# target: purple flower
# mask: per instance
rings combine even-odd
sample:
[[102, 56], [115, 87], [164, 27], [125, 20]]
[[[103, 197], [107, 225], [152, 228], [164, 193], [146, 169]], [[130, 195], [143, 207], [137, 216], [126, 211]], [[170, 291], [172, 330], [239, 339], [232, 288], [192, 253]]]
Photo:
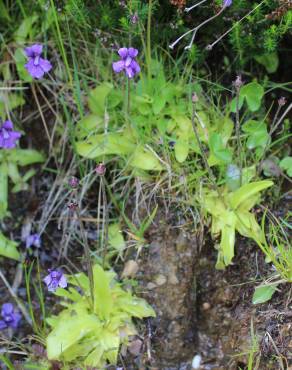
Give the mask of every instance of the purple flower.
[[117, 51], [121, 58], [119, 61], [113, 63], [112, 66], [115, 73], [119, 73], [123, 71], [124, 71], [128, 78], [132, 78], [137, 74], [140, 72], [140, 67], [136, 60], [134, 59], [136, 58], [138, 54], [138, 50], [131, 47], [129, 48], [121, 48]]
[[133, 15], [131, 15], [130, 19], [131, 23], [135, 25], [136, 24], [137, 24], [139, 20], [139, 17], [136, 11]]
[[224, 8], [229, 7], [232, 5], [232, 0], [223, 0], [223, 6]]
[[52, 67], [51, 63], [47, 60], [40, 57], [42, 53], [43, 46], [39, 44], [35, 44], [30, 47], [25, 48], [25, 53], [26, 55], [29, 59], [27, 64], [25, 64], [25, 67], [31, 76], [36, 79], [39, 79], [43, 77], [45, 73], [49, 72], [52, 68]]
[[15, 148], [16, 144], [16, 141], [21, 137], [21, 133], [13, 130], [13, 124], [12, 122], [8, 120], [3, 123], [0, 127], [0, 148], [9, 149]]
[[27, 237], [26, 240], [26, 248], [30, 248], [32, 246], [36, 246], [34, 247], [40, 248], [41, 244], [41, 240], [40, 235], [36, 233], [37, 234], [32, 234]]
[[106, 167], [103, 163], [99, 163], [98, 167], [97, 165], [95, 169], [95, 170], [98, 175], [103, 176], [104, 176], [104, 175], [106, 171]]
[[9, 327], [16, 329], [21, 319], [21, 314], [18, 312], [14, 310], [13, 304], [9, 303], [4, 303], [2, 306], [1, 314], [2, 318], [2, 320], [0, 320], [0, 330], [2, 330]]
[[58, 270], [56, 270], [48, 269], [49, 273], [43, 280], [47, 286], [49, 291], [54, 292], [58, 287], [65, 288], [67, 287], [67, 282], [66, 278], [62, 272]]
[[69, 179], [69, 185], [72, 189], [76, 189], [79, 185], [79, 179], [73, 176]]

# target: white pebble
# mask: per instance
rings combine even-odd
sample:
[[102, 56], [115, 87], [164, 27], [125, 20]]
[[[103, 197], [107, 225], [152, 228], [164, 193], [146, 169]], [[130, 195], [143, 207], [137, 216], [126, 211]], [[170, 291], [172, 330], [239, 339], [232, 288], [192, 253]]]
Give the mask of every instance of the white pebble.
[[195, 355], [192, 361], [192, 369], [200, 369], [201, 361], [202, 361], [202, 357], [199, 355]]

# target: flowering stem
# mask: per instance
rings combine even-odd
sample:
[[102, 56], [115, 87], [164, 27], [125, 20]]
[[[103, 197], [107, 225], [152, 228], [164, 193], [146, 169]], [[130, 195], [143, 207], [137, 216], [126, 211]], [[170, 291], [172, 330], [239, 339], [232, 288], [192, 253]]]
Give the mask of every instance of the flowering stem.
[[127, 118], [129, 121], [130, 113], [130, 83], [131, 85], [130, 80], [128, 77], [127, 82]]
[[197, 26], [190, 30], [185, 33], [172, 43], [169, 47], [172, 49], [173, 49], [176, 44], [182, 39], [186, 36], [191, 33], [193, 33], [191, 40], [191, 42], [184, 48], [186, 49], [190, 49], [194, 41], [197, 31], [206, 24], [208, 23], [220, 15], [225, 9], [225, 7], [222, 7], [218, 13], [217, 13], [213, 16], [207, 19]]
[[189, 12], [203, 3], [207, 1], [208, 0], [201, 0], [200, 2], [195, 4], [192, 6], [188, 8], [186, 8], [183, 10], [187, 13]]
[[147, 29], [147, 57], [148, 73], [148, 77], [150, 80], [151, 74], [151, 24], [152, 10], [153, 0], [149, 0], [148, 8], [148, 12]]
[[210, 50], [211, 49], [219, 42], [228, 34], [240, 23], [251, 14], [258, 8], [262, 5], [264, 4], [265, 0], [263, 1], [250, 11], [242, 18], [239, 21], [235, 22], [233, 26], [224, 33], [217, 39], [216, 39], [212, 44], [208, 45]]
[[240, 126], [239, 107], [240, 91], [240, 87], [238, 88], [236, 88], [236, 128], [237, 146], [237, 152], [238, 160], [240, 175], [240, 187], [242, 184], [242, 152], [240, 136]]
[[104, 177], [101, 177], [100, 180], [100, 185], [102, 194], [103, 202], [103, 214], [102, 229], [103, 227], [102, 234], [102, 241], [103, 255], [102, 259], [103, 263], [103, 267], [105, 267], [105, 261], [107, 252], [108, 238], [108, 211], [106, 193], [105, 188]]
[[89, 277], [90, 289], [91, 298], [92, 306], [94, 306], [94, 284], [93, 271], [91, 261], [90, 253], [90, 249], [88, 244], [86, 235], [82, 219], [81, 218], [80, 212], [78, 206], [76, 209], [76, 214], [79, 222], [81, 235], [83, 242], [84, 249], [87, 267], [88, 277]]

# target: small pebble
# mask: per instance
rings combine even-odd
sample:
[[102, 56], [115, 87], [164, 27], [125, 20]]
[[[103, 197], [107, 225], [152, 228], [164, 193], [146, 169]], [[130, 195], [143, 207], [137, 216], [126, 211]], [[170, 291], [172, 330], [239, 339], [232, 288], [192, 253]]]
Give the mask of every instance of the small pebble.
[[155, 280], [155, 283], [159, 286], [160, 286], [164, 285], [167, 281], [166, 277], [163, 275], [158, 275]]
[[202, 361], [202, 357], [199, 355], [195, 355], [192, 361], [192, 368], [193, 370], [200, 369], [201, 361]]
[[206, 311], [210, 309], [211, 307], [210, 303], [208, 302], [204, 302], [202, 306], [203, 310]]
[[147, 284], [147, 288], [148, 290], [152, 290], [156, 288], [157, 287], [156, 284], [155, 284], [151, 282]]

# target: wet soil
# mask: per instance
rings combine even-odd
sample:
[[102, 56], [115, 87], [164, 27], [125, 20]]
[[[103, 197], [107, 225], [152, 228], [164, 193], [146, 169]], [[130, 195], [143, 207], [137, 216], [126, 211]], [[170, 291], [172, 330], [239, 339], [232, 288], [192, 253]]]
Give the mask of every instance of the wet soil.
[[[206, 239], [201, 252], [195, 234], [171, 225], [171, 219], [161, 215], [155, 227], [152, 227], [148, 235], [149, 248], [145, 250], [139, 262], [141, 267], [139, 276], [143, 296], [153, 305], [158, 316], [150, 322], [151, 342], [151, 355], [146, 360], [146, 369], [181, 370], [191, 369], [192, 358], [197, 354], [202, 357], [200, 370], [247, 369], [249, 357], [253, 359], [251, 369], [291, 369], [292, 363], [292, 290], [290, 284], [279, 285], [279, 290], [267, 304], [252, 305], [253, 289], [273, 273], [273, 267], [265, 262], [262, 253], [250, 241], [237, 239], [235, 262], [224, 271], [215, 270], [216, 252], [213, 241]], [[130, 365], [130, 369], [142, 368], [141, 364], [137, 367]]]

